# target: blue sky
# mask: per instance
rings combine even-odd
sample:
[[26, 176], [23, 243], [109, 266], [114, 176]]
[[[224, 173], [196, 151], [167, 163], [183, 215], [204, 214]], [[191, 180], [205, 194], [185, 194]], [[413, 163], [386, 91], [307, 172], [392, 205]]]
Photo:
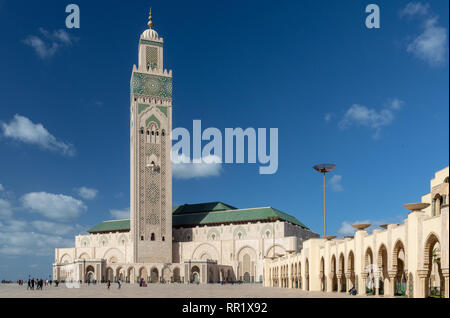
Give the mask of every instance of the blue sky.
[[[448, 165], [449, 127], [448, 1], [257, 1], [164, 1], [113, 3], [106, 1], [77, 1], [81, 11], [81, 29], [65, 29], [65, 3], [60, 1], [39, 1], [27, 3], [0, 0], [0, 71], [0, 279], [15, 279], [50, 274], [54, 247], [73, 246], [73, 236], [102, 221], [123, 215], [129, 205], [129, 84], [132, 66], [137, 63], [138, 36], [146, 29], [148, 7], [152, 7], [155, 28], [165, 41], [165, 68], [173, 70], [173, 127], [192, 128], [192, 120], [201, 119], [203, 128], [279, 128], [279, 170], [273, 175], [259, 175], [257, 164], [224, 164], [210, 176], [173, 180], [173, 204], [221, 201], [241, 208], [271, 206], [293, 215], [318, 233], [323, 233], [322, 177], [311, 168], [315, 163], [332, 162], [338, 166], [329, 176], [327, 199], [327, 233], [344, 235], [347, 225], [364, 219], [376, 224], [401, 221], [408, 212], [402, 208], [403, 203], [420, 201], [420, 196], [429, 191], [429, 180], [436, 171]], [[365, 7], [371, 3], [379, 4], [381, 12], [381, 29], [367, 29]]]

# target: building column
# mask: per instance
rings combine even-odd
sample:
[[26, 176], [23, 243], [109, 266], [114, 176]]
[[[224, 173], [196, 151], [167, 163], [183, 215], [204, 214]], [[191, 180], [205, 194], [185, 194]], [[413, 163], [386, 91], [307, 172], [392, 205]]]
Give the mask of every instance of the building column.
[[329, 273], [329, 274], [326, 279], [327, 280], [326, 289], [327, 292], [332, 292], [333, 284], [332, 280], [333, 278], [333, 273]]
[[449, 268], [445, 268], [447, 269], [441, 269], [442, 273], [444, 277], [444, 296], [445, 298], [449, 298]]
[[387, 296], [395, 297], [395, 279], [397, 275], [397, 272], [395, 271], [390, 271], [388, 272], [389, 278], [389, 290], [387, 294]]
[[350, 281], [351, 275], [351, 273], [350, 272], [346, 272], [345, 274], [346, 282], [346, 288], [345, 292], [349, 292], [347, 291], [350, 290], [351, 286], [350, 287], [351, 283], [351, 279]]
[[364, 272], [362, 273], [361, 273], [363, 284], [363, 286], [359, 286], [360, 290], [362, 287], [362, 292], [360, 291], [357, 292], [360, 293], [363, 295], [367, 295], [367, 278], [368, 274]]
[[341, 292], [342, 286], [341, 282], [342, 274], [337, 274], [338, 286], [338, 290], [336, 291]]
[[419, 277], [420, 283], [419, 287], [418, 289], [420, 294], [419, 295], [415, 295], [415, 298], [423, 298], [427, 297], [427, 284], [428, 270], [418, 270], [417, 272]]

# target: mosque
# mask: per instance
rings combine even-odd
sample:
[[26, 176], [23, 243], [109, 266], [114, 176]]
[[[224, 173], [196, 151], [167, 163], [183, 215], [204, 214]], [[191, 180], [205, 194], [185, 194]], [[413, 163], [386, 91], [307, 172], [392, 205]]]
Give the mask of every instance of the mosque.
[[119, 280], [132, 283], [140, 281], [150, 282], [215, 283], [221, 281], [263, 282], [264, 272], [264, 258], [298, 252], [304, 241], [319, 236], [296, 218], [272, 207], [263, 207], [240, 209], [221, 202], [213, 202], [172, 206], [172, 170], [170, 158], [172, 122], [172, 72], [163, 68], [163, 40], [153, 28], [151, 12], [147, 28], [140, 36], [138, 52], [138, 66], [133, 66], [130, 85], [130, 219], [105, 221], [88, 230], [89, 234], [75, 236], [75, 248], [56, 248], [53, 269], [53, 278], [59, 280], [94, 281]]

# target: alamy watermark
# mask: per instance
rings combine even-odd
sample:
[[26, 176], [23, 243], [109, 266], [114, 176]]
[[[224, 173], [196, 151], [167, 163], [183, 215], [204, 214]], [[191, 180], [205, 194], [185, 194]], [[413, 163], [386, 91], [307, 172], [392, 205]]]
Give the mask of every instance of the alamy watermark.
[[[256, 128], [251, 127], [244, 129], [239, 127], [235, 128], [225, 128], [224, 137], [222, 133], [218, 128], [210, 127], [202, 131], [201, 120], [193, 120], [192, 139], [189, 131], [185, 128], [175, 128], [172, 132], [172, 141], [176, 142], [172, 145], [172, 161], [174, 164], [187, 163], [191, 163], [191, 148], [192, 150], [192, 164], [204, 163], [208, 164], [227, 163], [260, 163], [259, 174], [273, 174], [277, 172], [278, 168], [278, 128], [270, 128], [268, 137], [266, 128]], [[207, 142], [203, 146], [203, 141]]]

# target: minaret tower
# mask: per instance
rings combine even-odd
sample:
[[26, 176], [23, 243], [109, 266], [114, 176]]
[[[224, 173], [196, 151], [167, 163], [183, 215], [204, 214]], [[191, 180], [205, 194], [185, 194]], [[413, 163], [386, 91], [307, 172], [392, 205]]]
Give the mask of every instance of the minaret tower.
[[138, 65], [133, 65], [130, 89], [130, 184], [130, 218], [131, 236], [134, 243], [133, 258], [135, 263], [171, 263], [172, 259], [172, 179], [171, 158], [172, 102], [172, 71], [163, 70], [163, 40], [153, 28], [151, 9], [147, 29], [140, 35]]

